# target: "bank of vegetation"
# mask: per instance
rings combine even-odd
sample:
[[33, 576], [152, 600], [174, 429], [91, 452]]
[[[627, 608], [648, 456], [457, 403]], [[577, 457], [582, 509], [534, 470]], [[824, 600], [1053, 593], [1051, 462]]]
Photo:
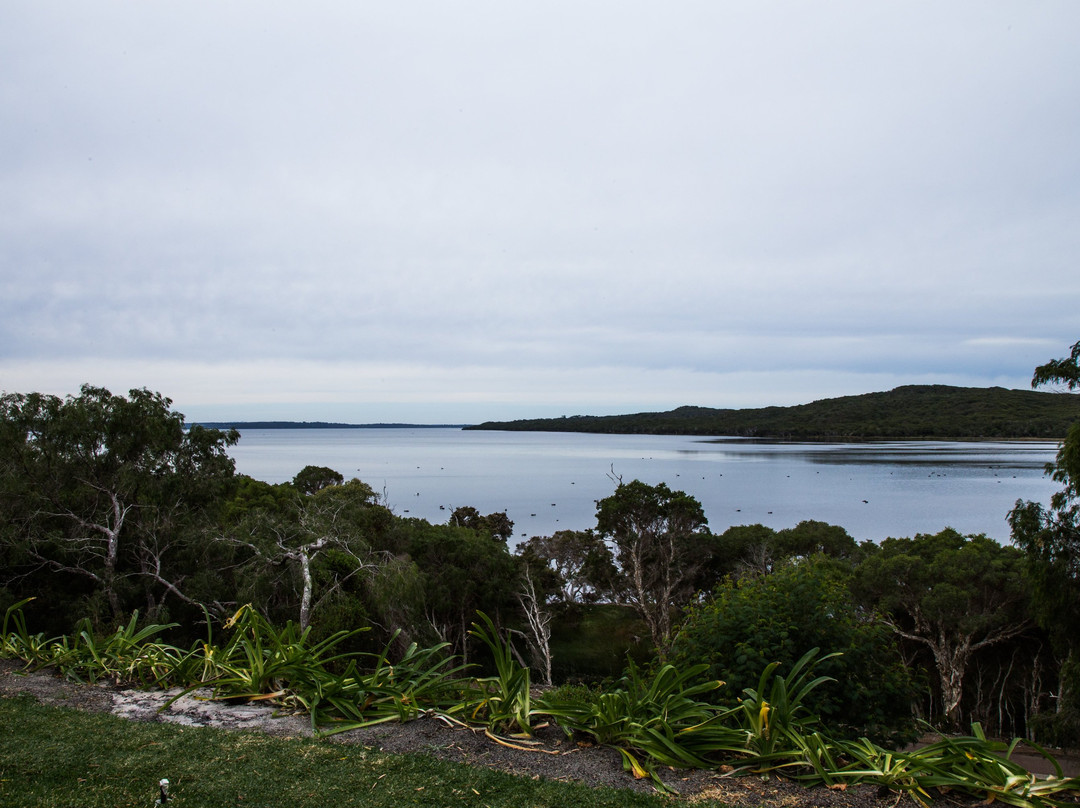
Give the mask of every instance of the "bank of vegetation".
[[[840, 526], [808, 521], [784, 530], [744, 524], [714, 535], [698, 501], [665, 485], [613, 479], [613, 493], [598, 502], [594, 529], [534, 537], [512, 552], [506, 543], [514, 526], [505, 514], [458, 508], [443, 525], [395, 515], [368, 485], [327, 468], [307, 466], [290, 483], [272, 485], [237, 474], [226, 451], [236, 432], [185, 426], [167, 398], [143, 389], [121, 396], [88, 385], [75, 397], [9, 394], [0, 398], [0, 607], [6, 609], [2, 653], [84, 678], [128, 679], [150, 686], [211, 686], [225, 697], [270, 699], [305, 707], [321, 732], [383, 720], [407, 720], [425, 709], [481, 725], [495, 737], [524, 736], [542, 719], [621, 751], [629, 771], [646, 776], [658, 766], [732, 767], [745, 772], [773, 771], [812, 783], [873, 782], [926, 797], [937, 787], [962, 788], [1017, 805], [1042, 805], [1080, 787], [1076, 781], [1036, 782], [1008, 761], [1009, 746], [982, 736], [1024, 738], [1059, 746], [1080, 744], [1080, 487], [1080, 421], [1070, 427], [1052, 472], [1063, 488], [1049, 505], [1019, 502], [1011, 513], [1014, 547], [952, 531], [860, 543]], [[1080, 387], [1080, 343], [1069, 357], [1037, 368], [1035, 380]], [[891, 754], [929, 726], [958, 735], [920, 754]], [[538, 700], [529, 687], [536, 682], [558, 686]]]
[[670, 411], [606, 416], [581, 416], [486, 423], [468, 429], [492, 430], [720, 436], [755, 438], [816, 440], [862, 439], [1061, 439], [1080, 412], [1080, 397], [1074, 394], [988, 388], [968, 388], [940, 385], [901, 386], [891, 391], [827, 399], [797, 406], [744, 409], [719, 409], [687, 405]]

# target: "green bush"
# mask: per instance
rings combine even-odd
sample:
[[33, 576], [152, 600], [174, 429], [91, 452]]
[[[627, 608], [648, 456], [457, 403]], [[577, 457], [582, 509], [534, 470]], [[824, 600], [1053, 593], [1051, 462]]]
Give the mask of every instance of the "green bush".
[[847, 573], [834, 562], [818, 556], [779, 568], [772, 574], [725, 581], [704, 602], [691, 606], [668, 660], [679, 666], [707, 663], [706, 676], [724, 681], [728, 686], [715, 694], [720, 703], [734, 704], [746, 688], [754, 687], [762, 670], [775, 661], [788, 668], [815, 646], [825, 655], [839, 654], [820, 661], [815, 673], [835, 679], [814, 690], [806, 699], [806, 708], [818, 716], [834, 735], [850, 737], [866, 736], [880, 743], [899, 745], [916, 737], [911, 707], [915, 686], [897, 651], [891, 633], [870, 615], [857, 609], [846, 585]]

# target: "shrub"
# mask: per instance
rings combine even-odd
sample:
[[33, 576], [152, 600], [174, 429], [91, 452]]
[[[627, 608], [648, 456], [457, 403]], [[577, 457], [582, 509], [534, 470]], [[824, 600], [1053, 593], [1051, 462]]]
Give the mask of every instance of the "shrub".
[[707, 676], [725, 681], [728, 686], [716, 694], [722, 703], [734, 704], [745, 688], [756, 686], [760, 672], [774, 661], [788, 668], [815, 646], [825, 655], [838, 654], [822, 660], [815, 673], [834, 679], [807, 696], [806, 708], [819, 716], [833, 734], [850, 737], [866, 736], [883, 743], [900, 744], [916, 737], [911, 705], [915, 686], [897, 651], [891, 632], [855, 605], [847, 587], [847, 573], [833, 561], [814, 556], [779, 569], [768, 575], [725, 581], [704, 601], [688, 608], [684, 625], [675, 642], [670, 660], [680, 666], [704, 662], [708, 665]]

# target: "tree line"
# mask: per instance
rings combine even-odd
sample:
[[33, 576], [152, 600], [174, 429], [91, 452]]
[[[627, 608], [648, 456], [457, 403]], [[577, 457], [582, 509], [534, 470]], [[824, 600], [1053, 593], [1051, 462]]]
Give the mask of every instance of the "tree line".
[[966, 388], [941, 385], [902, 386], [890, 391], [827, 399], [796, 406], [734, 410], [687, 406], [670, 411], [607, 416], [578, 416], [485, 423], [471, 428], [517, 431], [546, 431], [624, 434], [658, 434], [818, 440], [853, 439], [956, 439], [969, 438], [1060, 439], [1077, 417], [1078, 401], [1073, 394], [986, 388]]
[[[65, 632], [83, 616], [104, 633], [136, 612], [145, 623], [178, 622], [195, 638], [248, 602], [278, 625], [291, 621], [321, 636], [369, 625], [357, 642], [431, 645], [441, 643], [468, 661], [486, 661], [469, 629], [481, 610], [515, 638], [516, 652], [548, 683], [558, 668], [559, 627], [576, 626], [597, 610], [639, 633], [622, 648], [648, 663], [708, 664], [708, 675], [728, 683], [714, 698], [733, 702], [772, 661], [792, 665], [812, 648], [822, 649], [819, 671], [835, 681], [816, 690], [812, 707], [835, 731], [900, 743], [913, 737], [917, 717], [953, 729], [976, 719], [992, 731], [1075, 745], [1080, 739], [1080, 656], [1080, 421], [1071, 427], [1050, 471], [1063, 488], [1048, 504], [1018, 502], [1009, 517], [1015, 542], [1009, 546], [952, 531], [859, 543], [841, 527], [808, 520], [784, 531], [748, 524], [712, 534], [700, 502], [667, 486], [612, 478], [613, 494], [597, 502], [595, 528], [532, 538], [512, 552], [507, 543], [514, 525], [505, 514], [458, 507], [444, 525], [395, 515], [368, 484], [323, 467], [306, 466], [288, 483], [273, 485], [237, 473], [226, 449], [240, 437], [233, 431], [183, 426], [183, 418], [161, 394], [132, 389], [126, 397], [86, 385], [73, 397], [5, 393], [0, 402], [0, 609], [32, 595], [31, 621], [47, 631]], [[1080, 387], [1080, 342], [1069, 357], [1037, 368], [1034, 383]]]

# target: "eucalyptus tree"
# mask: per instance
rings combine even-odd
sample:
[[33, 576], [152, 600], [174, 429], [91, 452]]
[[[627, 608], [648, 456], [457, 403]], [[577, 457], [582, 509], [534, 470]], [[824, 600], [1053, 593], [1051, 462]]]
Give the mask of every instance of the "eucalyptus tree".
[[[535, 536], [518, 546], [517, 553], [532, 567], [542, 567], [550, 581], [553, 601], [564, 604], [596, 602], [610, 596], [613, 590], [618, 573], [611, 550], [601, 537], [593, 530], [578, 531], [562, 530], [550, 536]], [[541, 577], [538, 571], [533, 577]]]
[[292, 485], [303, 493], [311, 495], [322, 489], [332, 485], [342, 485], [345, 481], [343, 475], [335, 470], [330, 468], [321, 466], [307, 465], [293, 478]]
[[613, 542], [623, 582], [621, 597], [636, 609], [649, 627], [652, 643], [663, 658], [672, 639], [673, 613], [687, 603], [697, 588], [698, 576], [708, 555], [706, 544], [711, 537], [704, 512], [698, 500], [681, 491], [672, 491], [664, 482], [654, 486], [635, 480], [629, 483], [619, 482], [613, 494], [597, 502], [597, 527], [600, 534]]
[[[262, 503], [243, 513], [235, 524], [222, 536], [221, 541], [247, 552], [242, 568], [250, 578], [286, 582], [285, 592], [275, 585], [268, 597], [294, 601], [300, 628], [305, 629], [311, 624], [312, 614], [321, 602], [338, 592], [350, 580], [359, 575], [374, 573], [384, 561], [384, 554], [373, 551], [366, 535], [367, 511], [379, 507], [371, 487], [357, 479], [345, 484], [324, 486], [309, 494], [272, 494], [274, 487], [261, 484], [271, 490], [254, 501]], [[289, 575], [282, 577], [273, 572], [280, 568], [288, 569]]]
[[113, 619], [138, 606], [141, 598], [155, 612], [167, 596], [193, 604], [183, 585], [193, 569], [177, 562], [195, 558], [189, 545], [206, 539], [202, 526], [217, 509], [234, 482], [234, 464], [225, 449], [238, 440], [238, 434], [194, 426], [185, 430], [183, 415], [171, 409], [171, 399], [145, 389], [134, 389], [125, 397], [85, 384], [77, 396], [59, 397], [37, 393], [3, 395], [0, 400], [0, 538], [7, 546], [10, 575], [43, 584], [36, 574], [45, 571], [60, 575], [58, 596], [70, 588], [104, 600]]
[[[1063, 488], [1052, 496], [1048, 508], [1037, 502], [1018, 501], [1009, 516], [1013, 542], [1025, 552], [1038, 619], [1053, 641], [1057, 652], [1064, 660], [1060, 666], [1057, 702], [1051, 718], [1053, 742], [1080, 743], [1080, 418], [1068, 430], [1059, 448], [1055, 461], [1046, 470]], [[1069, 357], [1052, 360], [1036, 368], [1031, 386], [1060, 385], [1071, 391], [1080, 390], [1080, 341], [1072, 346]]]
[[958, 726], [966, 676], [975, 653], [1019, 636], [1033, 628], [1019, 550], [1002, 545], [983, 535], [966, 536], [948, 528], [934, 535], [920, 534], [912, 538], [887, 538], [856, 567], [854, 585], [869, 607], [879, 610], [890, 629], [903, 639], [927, 649], [932, 656], [940, 691], [942, 712], [948, 725]]

